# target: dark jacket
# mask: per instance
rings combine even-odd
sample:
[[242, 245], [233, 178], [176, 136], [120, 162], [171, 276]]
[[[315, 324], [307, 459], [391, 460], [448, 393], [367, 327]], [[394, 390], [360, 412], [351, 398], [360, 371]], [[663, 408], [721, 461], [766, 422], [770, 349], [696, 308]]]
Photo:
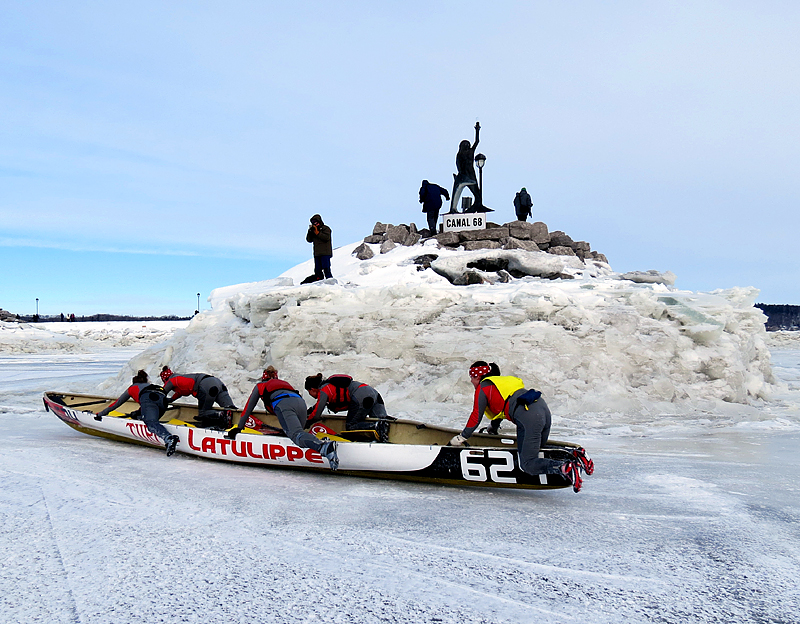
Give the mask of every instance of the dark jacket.
[[308, 243], [313, 243], [313, 256], [333, 256], [332, 241], [332, 233], [331, 228], [323, 223], [318, 214], [311, 218], [318, 220], [320, 225], [316, 226], [312, 223], [309, 227], [306, 239]]
[[419, 201], [423, 204], [422, 211], [427, 212], [432, 209], [438, 212], [442, 205], [442, 196], [449, 200], [450, 196], [447, 190], [435, 184], [430, 183], [426, 180], [423, 180], [419, 193]]
[[523, 215], [530, 216], [532, 213], [531, 208], [532, 210], [533, 203], [531, 198], [527, 191], [523, 190], [516, 194], [514, 201], [515, 210], [518, 216]]

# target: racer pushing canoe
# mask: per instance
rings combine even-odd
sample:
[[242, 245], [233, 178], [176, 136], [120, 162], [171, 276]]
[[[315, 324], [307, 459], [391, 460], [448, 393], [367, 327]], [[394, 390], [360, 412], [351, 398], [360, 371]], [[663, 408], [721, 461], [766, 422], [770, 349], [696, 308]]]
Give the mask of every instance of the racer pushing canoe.
[[[388, 417], [377, 392], [345, 375], [333, 375], [334, 381], [344, 380], [334, 398], [342, 400], [333, 407], [346, 408], [349, 416], [322, 413], [321, 390], [311, 411], [298, 391], [270, 366], [253, 389], [241, 414], [228, 413], [233, 404], [227, 394], [217, 393], [222, 424], [213, 424], [201, 401], [196, 407], [184, 404], [170, 405], [163, 387], [150, 383], [147, 372], [141, 369], [118, 399], [58, 392], [45, 392], [44, 407], [77, 431], [110, 439], [166, 448], [168, 456], [176, 451], [214, 460], [309, 470], [335, 470], [340, 474], [466, 486], [537, 489], [572, 487], [576, 493], [582, 488], [581, 472], [592, 475], [594, 465], [579, 445], [549, 439], [551, 414], [540, 392], [525, 388], [521, 378], [501, 375], [497, 365], [478, 360], [468, 369], [475, 391], [474, 407], [466, 425], [461, 431], [431, 424]], [[497, 431], [501, 420], [508, 419], [516, 425], [516, 437]], [[325, 387], [320, 374], [306, 381], [313, 391]], [[484, 415], [492, 421], [487, 431], [477, 429]], [[176, 378], [166, 369], [167, 384]], [[357, 386], [345, 402], [344, 393]], [[267, 413], [256, 408], [262, 400]]]
[[519, 468], [530, 475], [549, 474], [562, 474], [571, 482], [574, 492], [579, 492], [582, 486], [581, 469], [589, 476], [595, 471], [593, 461], [586, 456], [582, 448], [573, 450], [573, 459], [561, 461], [539, 457], [541, 447], [547, 443], [551, 426], [551, 413], [540, 391], [526, 389], [522, 380], [517, 377], [501, 375], [497, 364], [478, 360], [469, 368], [469, 376], [475, 391], [473, 410], [463, 431], [451, 439], [450, 446], [462, 446], [471, 437], [485, 415], [498, 426], [490, 426], [490, 430], [496, 432], [502, 419], [507, 419], [516, 424]]

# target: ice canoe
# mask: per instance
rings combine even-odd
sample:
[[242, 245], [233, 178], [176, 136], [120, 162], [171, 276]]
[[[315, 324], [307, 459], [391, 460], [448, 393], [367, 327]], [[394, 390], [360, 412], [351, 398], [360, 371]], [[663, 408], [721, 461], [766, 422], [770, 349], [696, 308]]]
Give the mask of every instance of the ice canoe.
[[[389, 423], [388, 440], [380, 443], [373, 432], [344, 432], [344, 417], [330, 415], [308, 429], [318, 437], [338, 440], [339, 469], [332, 474], [428, 482], [451, 485], [535, 489], [569, 488], [570, 482], [562, 475], [530, 475], [519, 470], [515, 435], [475, 434], [469, 441], [470, 447], [451, 447], [446, 444], [459, 431], [409, 420], [394, 420]], [[225, 429], [202, 426], [197, 418], [197, 407], [186, 404], [172, 404], [161, 420], [168, 430], [179, 437], [178, 452], [216, 460], [264, 466], [330, 471], [327, 460], [315, 451], [298, 447], [280, 431], [277, 417], [256, 411], [257, 415], [265, 418], [266, 426], [254, 419], [248, 419], [248, 427], [233, 440], [225, 439]], [[98, 421], [94, 415], [113, 403], [114, 398], [47, 391], [43, 397], [45, 408], [77, 431], [114, 440], [162, 448], [164, 444], [134, 415], [139, 406], [130, 400]], [[579, 445], [551, 440], [542, 450], [542, 456], [554, 459], [568, 459]], [[234, 421], [240, 416], [234, 412]]]

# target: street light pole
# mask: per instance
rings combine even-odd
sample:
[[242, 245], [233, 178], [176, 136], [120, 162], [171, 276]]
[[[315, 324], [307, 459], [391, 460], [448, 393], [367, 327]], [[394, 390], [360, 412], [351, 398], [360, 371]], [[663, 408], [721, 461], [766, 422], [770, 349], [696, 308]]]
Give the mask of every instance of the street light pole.
[[480, 153], [475, 156], [475, 162], [478, 168], [479, 172], [479, 188], [481, 196], [481, 203], [483, 206], [483, 198], [482, 175], [482, 171], [486, 161], [486, 156]]

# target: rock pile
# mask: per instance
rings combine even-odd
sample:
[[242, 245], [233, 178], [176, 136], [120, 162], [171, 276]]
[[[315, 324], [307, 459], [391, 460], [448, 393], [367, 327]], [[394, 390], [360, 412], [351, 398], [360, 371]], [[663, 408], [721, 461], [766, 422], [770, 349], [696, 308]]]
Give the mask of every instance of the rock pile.
[[15, 315], [1, 308], [0, 309], [0, 321], [9, 322], [18, 322], [19, 320]]
[[[455, 232], [444, 232], [433, 236], [440, 247], [456, 248], [461, 246], [466, 251], [489, 249], [544, 251], [552, 255], [575, 256], [584, 262], [588, 259], [609, 264], [605, 254], [592, 251], [589, 242], [575, 241], [562, 231], [549, 232], [546, 224], [542, 222], [529, 223], [524, 221], [513, 221], [502, 225], [489, 222], [486, 229]], [[369, 259], [375, 255], [369, 244], [380, 244], [380, 253], [386, 253], [398, 245], [411, 246], [431, 237], [431, 233], [427, 229], [419, 230], [413, 222], [410, 226], [385, 224], [377, 221], [371, 235], [364, 238], [364, 243], [355, 249], [353, 253], [361, 260]]]

